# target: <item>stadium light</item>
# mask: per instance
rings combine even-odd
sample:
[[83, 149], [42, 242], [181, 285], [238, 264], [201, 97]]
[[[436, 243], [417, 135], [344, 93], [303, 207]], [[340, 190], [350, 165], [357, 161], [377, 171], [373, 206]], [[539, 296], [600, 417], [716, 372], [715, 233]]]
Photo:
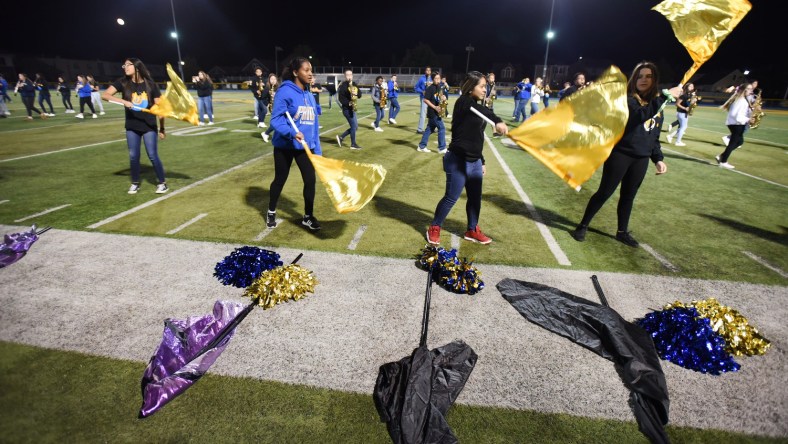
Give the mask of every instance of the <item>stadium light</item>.
[[275, 45], [275, 62], [274, 73], [277, 73], [279, 69], [278, 62], [278, 53], [281, 51], [283, 51], [283, 48]]
[[750, 71], [748, 70], [746, 70], [742, 73], [746, 76], [749, 75]]
[[475, 49], [469, 42], [468, 46], [466, 46], [465, 50], [467, 51], [466, 68], [465, 72], [467, 73], [469, 70], [469, 62], [471, 51], [472, 53]]
[[551, 10], [548, 31], [546, 35], [547, 39], [545, 55], [544, 61], [542, 78], [545, 80], [547, 71], [547, 66], [549, 50], [549, 45], [555, 34], [552, 30], [552, 24], [555, 2], [555, 0], [552, 0]]
[[171, 33], [171, 37], [176, 40], [176, 45], [178, 57], [178, 62], [179, 72], [182, 79], [184, 78], [183, 67], [184, 63], [182, 59], [181, 54], [179, 42], [179, 37], [177, 32], [177, 28], [173, 0], [170, 0], [171, 6], [172, 15], [173, 23], [173, 27], [174, 31]]
[[178, 36], [176, 32], [171, 32], [170, 34], [171, 38], [176, 39], [178, 38]]

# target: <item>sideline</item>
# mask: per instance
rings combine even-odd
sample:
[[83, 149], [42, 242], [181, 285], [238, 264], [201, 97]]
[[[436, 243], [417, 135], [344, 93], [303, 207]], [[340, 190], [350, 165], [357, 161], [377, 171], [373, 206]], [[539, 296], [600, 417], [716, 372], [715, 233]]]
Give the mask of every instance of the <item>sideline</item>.
[[769, 269], [775, 272], [784, 278], [788, 278], [788, 273], [787, 273], [778, 267], [768, 262], [764, 259], [748, 251], [742, 251], [742, 253], [751, 259]]
[[184, 223], [177, 227], [166, 232], [166, 234], [170, 235], [175, 234], [193, 224], [205, 217], [208, 216], [208, 213], [201, 213], [196, 216], [190, 220]]
[[20, 219], [15, 220], [14, 222], [20, 222], [34, 218], [40, 216], [45, 215], [50, 213], [70, 206], [72, 204], [65, 204], [60, 206], [48, 209], [41, 212], [24, 217]]

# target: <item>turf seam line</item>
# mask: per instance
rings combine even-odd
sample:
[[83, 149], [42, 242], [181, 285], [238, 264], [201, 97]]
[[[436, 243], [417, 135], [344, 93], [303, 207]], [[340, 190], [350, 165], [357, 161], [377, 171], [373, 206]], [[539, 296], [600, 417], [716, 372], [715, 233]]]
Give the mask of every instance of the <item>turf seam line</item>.
[[[80, 124], [80, 121], [76, 121], [71, 123], [64, 123], [56, 125], [49, 125], [37, 127], [20, 129], [14, 130], [0, 131], [0, 134], [14, 133], [38, 130], [68, 126], [76, 125]], [[125, 120], [125, 117], [118, 117], [116, 118], [101, 118], [102, 122], [112, 121], [116, 121]]]
[[[758, 180], [774, 185], [785, 188], [788, 188], [788, 185], [785, 185], [775, 182], [737, 170], [728, 170], [735, 173], [736, 173]], [[677, 151], [667, 148], [662, 147], [662, 150], [677, 154], [694, 160], [700, 161], [712, 166], [716, 165], [710, 161], [696, 157]]]
[[678, 272], [681, 270], [669, 261], [662, 255], [647, 244], [641, 243], [640, 246], [647, 252], [656, 259], [667, 269], [673, 272]]
[[268, 227], [256, 236], [253, 240], [253, 241], [257, 242], [261, 241], [269, 234], [278, 226], [284, 221], [283, 219], [279, 218], [278, 218], [274, 221], [276, 222], [276, 226], [274, 227]]
[[160, 197], [149, 201], [113, 216], [85, 227], [89, 229], [94, 229], [117, 220], [162, 201], [178, 195], [200, 185], [236, 170], [244, 167], [263, 158], [272, 155], [270, 153], [257, 157], [218, 173], [171, 192]]
[[362, 224], [356, 232], [353, 238], [349, 244], [347, 248], [349, 250], [355, 250], [357, 247], [359, 243], [367, 228], [367, 225]]
[[496, 148], [489, 137], [485, 134], [485, 140], [512, 184], [515, 190], [525, 205], [531, 217], [555, 258], [560, 265], [571, 266], [571, 263], [556, 241], [549, 229], [544, 223], [542, 218], [529, 198]]
[[456, 250], [457, 254], [459, 254], [460, 246], [460, 238], [457, 234], [451, 233], [451, 248]]
[[27, 220], [53, 212], [70, 206], [72, 204], [67, 204], [52, 208], [51, 208], [35, 214], [24, 217], [20, 219], [15, 220], [14, 222], [21, 222]]
[[208, 213], [201, 213], [196, 216], [190, 220], [173, 229], [166, 232], [166, 234], [170, 235], [175, 234], [193, 224], [200, 220], [208, 215]]
[[751, 259], [769, 269], [775, 272], [784, 278], [788, 278], [788, 274], [777, 266], [770, 263], [764, 259], [748, 251], [742, 251], [742, 253]]

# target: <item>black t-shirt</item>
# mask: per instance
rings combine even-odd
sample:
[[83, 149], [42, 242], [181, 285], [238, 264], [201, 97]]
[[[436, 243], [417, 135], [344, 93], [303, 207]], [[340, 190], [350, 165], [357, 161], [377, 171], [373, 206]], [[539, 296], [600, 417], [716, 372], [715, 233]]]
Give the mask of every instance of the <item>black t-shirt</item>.
[[[686, 108], [688, 108], [690, 103], [690, 95], [689, 93], [685, 93], [680, 96], [678, 100], [678, 104]], [[677, 107], [677, 112], [684, 113], [686, 114], [688, 112], [686, 109], [682, 109]]]
[[[320, 105], [319, 95], [320, 97], [320, 92], [321, 90], [322, 92], [322, 87], [318, 84], [314, 84], [316, 85], [310, 85], [310, 91], [314, 98], [316, 104]], [[319, 89], [320, 91], [312, 91], [312, 88]]]
[[[432, 84], [425, 90], [424, 95], [424, 99], [434, 103], [432, 104], [438, 106], [440, 102], [438, 97], [436, 97], [439, 92], [439, 85]], [[428, 107], [428, 118], [432, 118], [437, 116], [437, 112], [431, 107]]]
[[448, 149], [449, 151], [468, 162], [473, 162], [481, 158], [483, 165], [485, 162], [482, 152], [484, 143], [484, 131], [486, 123], [483, 119], [471, 111], [471, 108], [475, 109], [497, 124], [502, 121], [493, 111], [478, 103], [469, 94], [463, 94], [457, 100], [454, 105], [452, 116], [452, 139]]
[[[123, 99], [131, 102], [140, 108], [149, 109], [153, 106], [155, 99], [161, 97], [161, 93], [158, 87], [155, 83], [151, 82], [136, 83], [130, 82], [130, 91], [124, 91], [123, 82], [124, 79], [118, 79], [112, 85], [116, 90], [121, 92]], [[157, 131], [157, 116], [143, 111], [136, 111], [126, 108], [125, 113], [126, 120], [125, 125], [126, 130], [141, 132]]]

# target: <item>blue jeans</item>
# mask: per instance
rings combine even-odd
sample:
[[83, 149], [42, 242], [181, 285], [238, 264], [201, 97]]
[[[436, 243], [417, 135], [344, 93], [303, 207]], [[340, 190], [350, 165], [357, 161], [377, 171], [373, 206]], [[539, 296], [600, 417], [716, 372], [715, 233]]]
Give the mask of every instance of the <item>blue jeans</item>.
[[349, 109], [343, 107], [342, 111], [344, 116], [348, 122], [350, 126], [347, 130], [340, 135], [340, 139], [344, 139], [346, 136], [350, 135], [351, 139], [351, 145], [356, 147], [356, 132], [358, 125], [356, 113]]
[[421, 92], [419, 95], [420, 105], [421, 103], [419, 119], [417, 130], [420, 132], [424, 131], [425, 125], [425, 121], [428, 116], [426, 103], [423, 102], [424, 97]]
[[256, 112], [255, 112], [258, 118], [258, 123], [259, 123], [263, 122], [267, 113], [267, 104], [266, 104], [261, 100], [256, 100]]
[[466, 229], [474, 230], [477, 226], [480, 213], [483, 176], [483, 168], [481, 159], [474, 162], [468, 162], [449, 151], [444, 155], [443, 162], [444, 171], [446, 175], [446, 183], [445, 194], [436, 207], [434, 218], [431, 224], [440, 226], [445, 220], [453, 206], [457, 201], [465, 188], [467, 198], [466, 211], [468, 224]]
[[688, 125], [688, 113], [678, 112], [677, 114], [677, 118], [679, 122], [679, 126], [676, 137], [676, 142], [681, 142]]
[[438, 128], [438, 140], [439, 150], [442, 150], [446, 148], [445, 133], [445, 127], [443, 122], [441, 118], [436, 116], [434, 117], [430, 117], [427, 127], [422, 136], [422, 138], [419, 144], [420, 149], [426, 147], [433, 128]]
[[131, 183], [140, 184], [140, 155], [141, 143], [144, 139], [147, 154], [154, 168], [159, 183], [163, 183], [166, 181], [163, 167], [157, 152], [157, 131], [150, 131], [143, 133], [127, 130], [126, 135], [129, 152], [131, 176]]
[[[525, 106], [529, 101], [528, 99], [520, 99], [518, 103], [516, 110], [515, 108], [514, 119], [516, 121], [525, 121], [527, 117], [526, 115]], [[522, 119], [520, 119], [520, 116], [522, 116]]]
[[515, 118], [516, 118], [516, 114], [519, 106], [520, 100], [518, 96], [515, 96], [514, 99], [514, 107], [512, 117]]
[[204, 97], [198, 97], [198, 101], [199, 119], [202, 120], [204, 115], [207, 114], [210, 122], [213, 122], [212, 96], [208, 96]]
[[380, 121], [384, 118], [384, 112], [382, 108], [379, 103], [375, 103], [374, 106], [376, 114], [376, 120], [375, 118], [374, 124], [375, 128], [377, 128], [381, 125], [379, 125]]
[[398, 98], [396, 97], [391, 97], [393, 98], [389, 98], [390, 107], [389, 112], [389, 119], [395, 119], [400, 110], [400, 106], [398, 102]]
[[539, 104], [536, 102], [530, 101], [531, 111], [530, 116], [532, 116], [538, 112], [539, 110]]

